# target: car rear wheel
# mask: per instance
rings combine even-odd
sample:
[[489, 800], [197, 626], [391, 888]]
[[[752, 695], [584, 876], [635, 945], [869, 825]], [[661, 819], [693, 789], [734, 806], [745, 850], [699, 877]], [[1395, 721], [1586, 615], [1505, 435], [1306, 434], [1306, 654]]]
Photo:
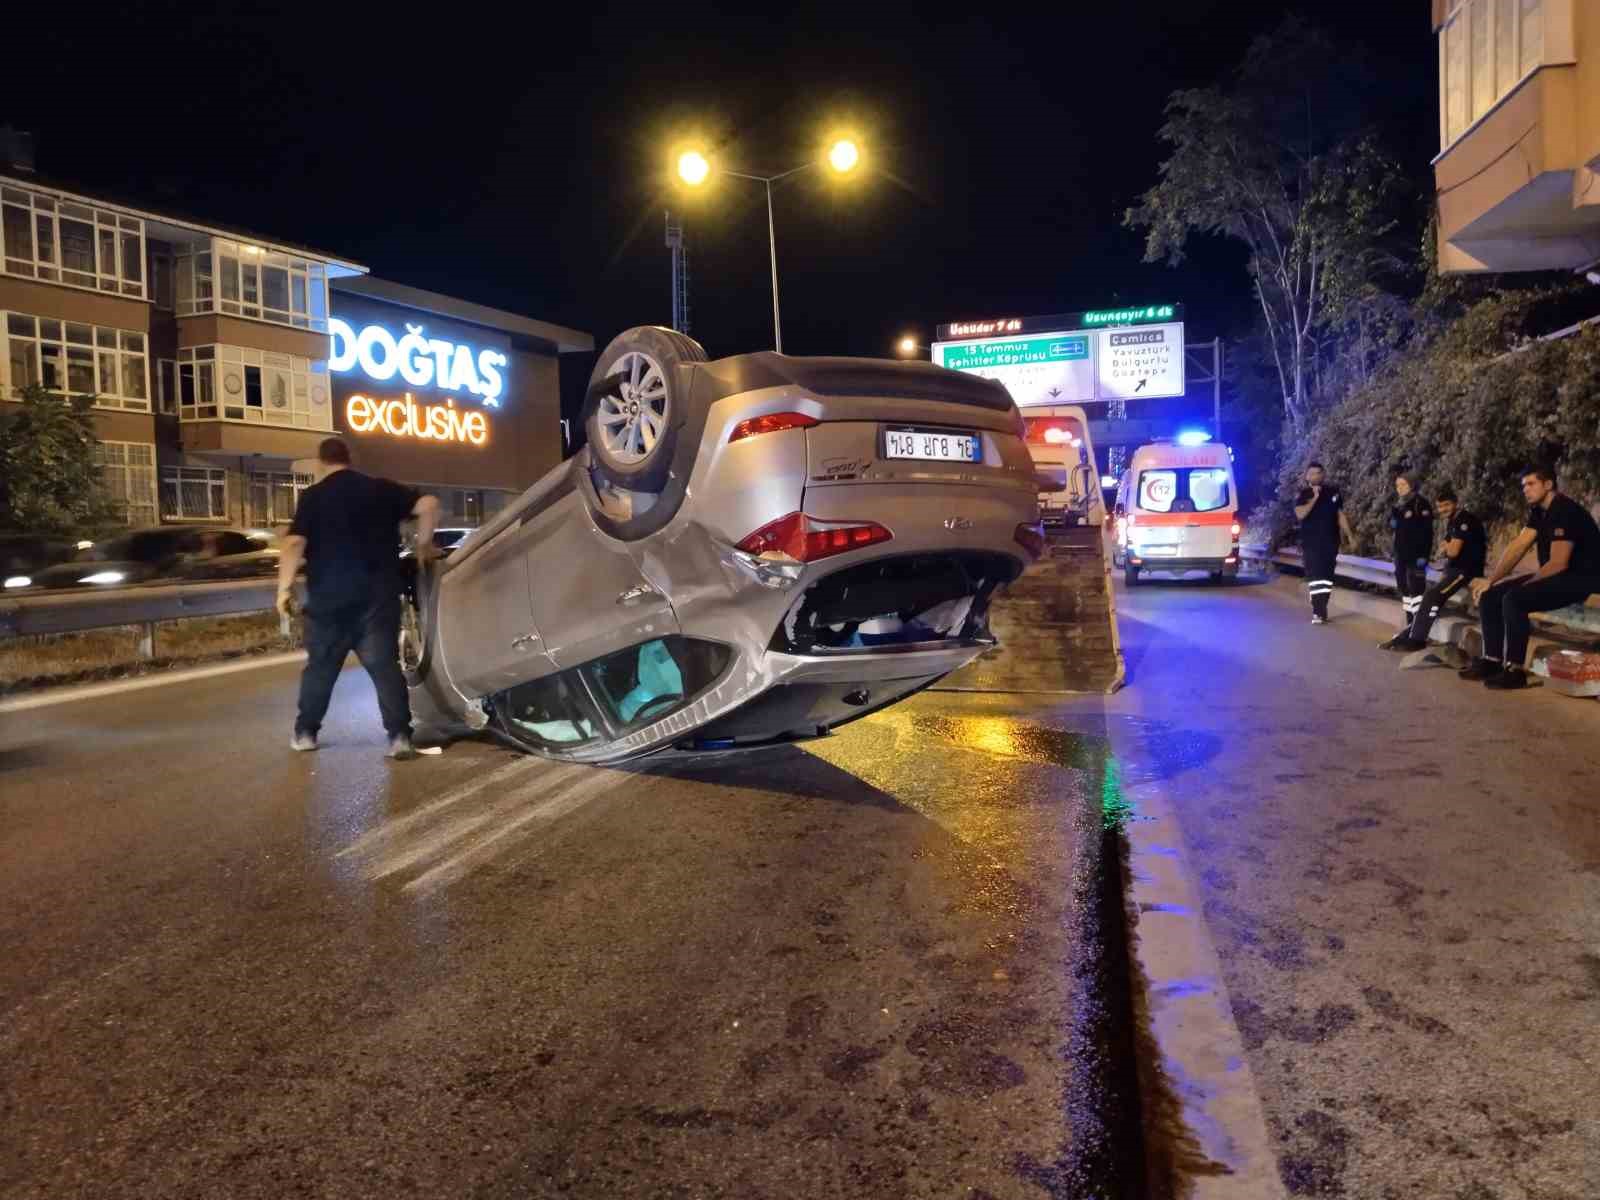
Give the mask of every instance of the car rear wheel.
[[429, 656], [433, 610], [432, 601], [437, 584], [437, 564], [413, 564], [409, 580], [402, 592], [398, 652], [400, 664], [409, 686], [415, 686], [425, 672]]
[[686, 398], [678, 393], [682, 387], [681, 365], [707, 360], [702, 346], [685, 335], [659, 327], [636, 327], [619, 334], [597, 358], [584, 411], [585, 430], [595, 469], [612, 485], [633, 491], [660, 492], [669, 477], [678, 431], [684, 422]]

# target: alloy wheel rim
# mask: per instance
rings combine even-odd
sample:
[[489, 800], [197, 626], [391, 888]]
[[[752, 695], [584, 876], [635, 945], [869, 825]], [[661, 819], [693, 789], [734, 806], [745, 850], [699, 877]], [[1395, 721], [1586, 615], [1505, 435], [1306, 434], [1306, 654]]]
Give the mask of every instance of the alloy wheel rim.
[[643, 352], [633, 351], [618, 358], [613, 373], [624, 376], [615, 391], [600, 398], [597, 413], [597, 423], [603, 448], [613, 460], [626, 465], [641, 463], [653, 453], [666, 427], [670, 404], [664, 371], [657, 361]]

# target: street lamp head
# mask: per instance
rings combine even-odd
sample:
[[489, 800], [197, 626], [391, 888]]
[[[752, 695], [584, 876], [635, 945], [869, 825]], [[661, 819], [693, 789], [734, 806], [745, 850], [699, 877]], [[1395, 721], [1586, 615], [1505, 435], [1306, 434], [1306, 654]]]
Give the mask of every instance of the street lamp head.
[[677, 172], [680, 179], [689, 186], [699, 186], [708, 178], [711, 168], [708, 159], [697, 150], [687, 150], [680, 154], [677, 161]]
[[854, 140], [846, 138], [834, 140], [827, 153], [827, 160], [831, 168], [839, 174], [847, 174], [856, 168], [860, 160], [860, 148]]
[[913, 356], [919, 348], [919, 344], [916, 340], [914, 336], [906, 335], [899, 340], [897, 344], [898, 351], [902, 356], [909, 357]]

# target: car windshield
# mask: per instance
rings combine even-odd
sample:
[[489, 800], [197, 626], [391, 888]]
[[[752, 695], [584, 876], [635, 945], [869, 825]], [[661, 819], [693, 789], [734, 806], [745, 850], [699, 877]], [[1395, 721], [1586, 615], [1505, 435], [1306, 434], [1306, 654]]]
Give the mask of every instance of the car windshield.
[[720, 644], [676, 635], [653, 640], [607, 656], [579, 668], [589, 684], [591, 692], [614, 724], [623, 729], [656, 721], [687, 705], [721, 675], [730, 657], [730, 649]]
[[463, 542], [471, 531], [467, 529], [436, 529], [433, 534], [433, 543], [437, 549], [453, 549]]
[[1165, 468], [1144, 470], [1139, 474], [1138, 507], [1144, 511], [1157, 513], [1210, 512], [1226, 508], [1231, 500], [1228, 473], [1225, 468]]

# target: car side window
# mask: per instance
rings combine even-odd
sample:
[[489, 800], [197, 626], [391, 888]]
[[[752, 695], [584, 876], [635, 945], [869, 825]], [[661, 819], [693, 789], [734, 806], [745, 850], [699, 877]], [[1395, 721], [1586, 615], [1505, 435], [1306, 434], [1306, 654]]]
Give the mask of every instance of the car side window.
[[251, 553], [259, 548], [246, 536], [240, 533], [229, 531], [224, 531], [218, 535], [218, 545], [217, 552], [219, 556], [225, 556]]
[[552, 749], [571, 748], [594, 740], [602, 733], [603, 727], [574, 671], [570, 670], [515, 686], [500, 694], [495, 705], [510, 734], [525, 738]]
[[731, 651], [719, 643], [675, 635], [646, 642], [600, 658], [579, 668], [589, 684], [591, 692], [613, 725], [621, 729], [654, 722], [685, 706], [715, 682], [727, 665]]

